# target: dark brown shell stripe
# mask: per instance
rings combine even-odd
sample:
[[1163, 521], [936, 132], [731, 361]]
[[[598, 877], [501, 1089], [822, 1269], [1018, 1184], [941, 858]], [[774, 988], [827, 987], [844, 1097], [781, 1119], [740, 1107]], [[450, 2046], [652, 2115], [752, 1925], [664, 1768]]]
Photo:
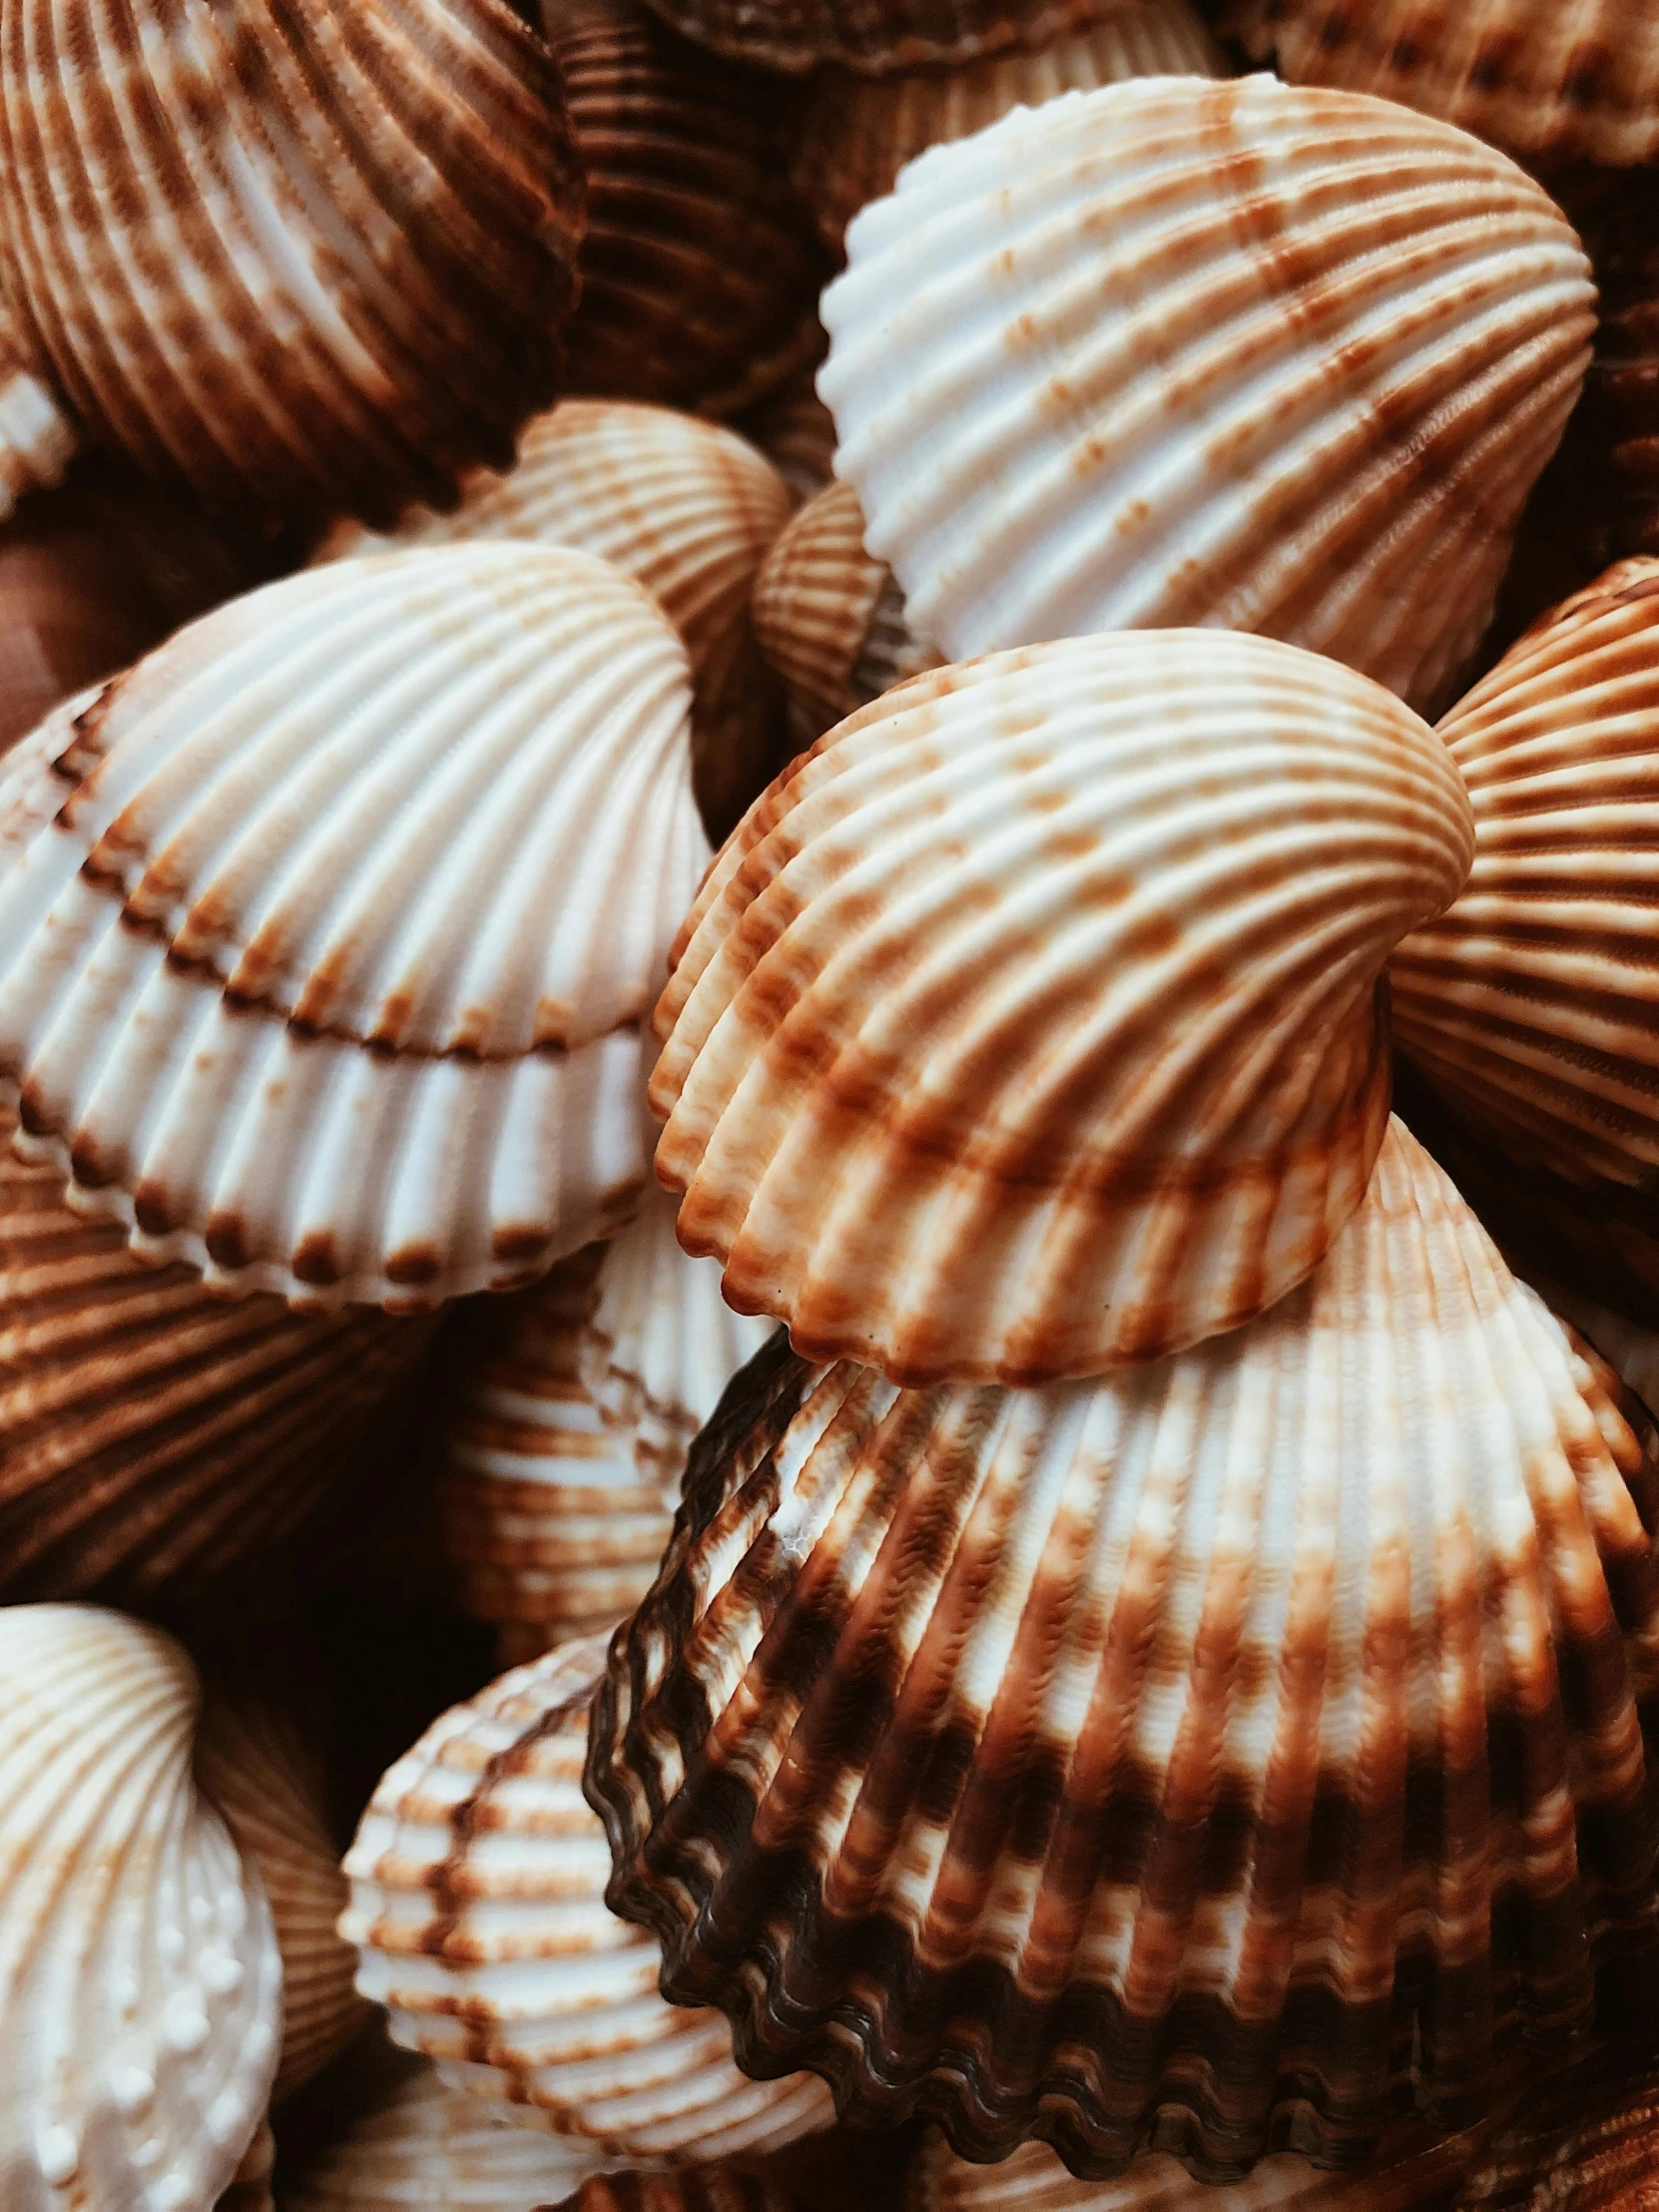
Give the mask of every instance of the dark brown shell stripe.
[[558, 2206], [539, 2206], [535, 2212], [796, 2212], [795, 2200], [775, 2183], [756, 2175], [720, 2169], [660, 2175], [625, 2171], [594, 2178]]
[[767, 0], [759, 7], [750, 0], [650, 0], [655, 9], [680, 30], [715, 51], [787, 71], [803, 71], [827, 60], [875, 73], [925, 63], [959, 60], [1013, 46], [1039, 47], [1101, 16], [1114, 0]]
[[1659, 2197], [1659, 2055], [1639, 2044], [1599, 2047], [1522, 2100], [1516, 2117], [1483, 2152], [1457, 2198], [1455, 2212], [1650, 2212]]

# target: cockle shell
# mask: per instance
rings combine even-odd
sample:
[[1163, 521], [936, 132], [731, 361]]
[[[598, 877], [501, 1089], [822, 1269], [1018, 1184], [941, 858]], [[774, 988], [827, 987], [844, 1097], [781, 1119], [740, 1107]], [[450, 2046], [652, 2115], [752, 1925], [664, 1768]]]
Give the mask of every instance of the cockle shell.
[[389, 519], [406, 497], [445, 498], [467, 464], [508, 460], [517, 424], [553, 396], [556, 331], [572, 305], [583, 191], [553, 62], [505, 0], [300, 0], [276, 11], [248, 0], [202, 9], [180, 0], [8, 0], [0, 14], [0, 209], [5, 284], [24, 361], [97, 440], [123, 448], [153, 474], [181, 474], [210, 499]]
[[1262, 76], [1237, 83], [1152, 78], [1015, 111], [969, 140], [928, 150], [847, 231], [848, 269], [823, 295], [831, 353], [818, 380], [839, 431], [835, 468], [862, 500], [868, 550], [895, 570], [912, 630], [954, 657], [1100, 629], [1201, 624], [1265, 632], [1342, 660], [1421, 707], [1438, 704], [1485, 627], [1524, 498], [1558, 441], [1590, 356], [1594, 295], [1584, 252], [1555, 204], [1505, 158], [1450, 127], [1359, 95], [1290, 89]]
[[831, 69], [816, 75], [795, 140], [791, 174], [814, 210], [827, 245], [839, 254], [846, 224], [864, 204], [889, 192], [902, 166], [931, 145], [959, 140], [986, 127], [1017, 106], [1035, 107], [1067, 91], [1091, 89], [1145, 75], [1223, 75], [1219, 50], [1188, 0], [1107, 0], [1098, 21], [1035, 51], [1018, 47], [949, 68], [912, 69], [874, 78]]
[[594, 1709], [587, 1789], [604, 1814], [617, 1866], [608, 1901], [662, 1937], [665, 1994], [726, 2008], [746, 2067], [822, 2069], [853, 2123], [931, 2113], [963, 2155], [991, 2159], [1041, 2135], [1080, 2173], [1110, 2173], [1143, 2146], [1179, 2154], [1205, 2179], [1241, 2174], [1268, 2148], [1293, 2147], [1328, 2165], [1365, 2159], [1406, 2083], [1441, 2124], [1458, 2124], [1516, 2024], [1553, 2036], [1586, 2016], [1596, 1943], [1654, 1920], [1655, 1793], [1641, 1718], [1659, 1725], [1659, 1469], [1537, 1296], [1515, 1281], [1444, 1175], [1394, 1122], [1367, 1199], [1312, 1279], [1250, 1327], [1125, 1374], [1028, 1392], [956, 1385], [908, 1392], [849, 1363], [815, 1370], [781, 1345], [754, 1363], [697, 1449], [660, 1579], [616, 1644]]
[[737, 1315], [723, 1303], [718, 1266], [684, 1256], [675, 1237], [675, 1207], [663, 1193], [651, 1192], [635, 1221], [614, 1240], [576, 1255], [504, 1309], [479, 1312], [477, 1343], [468, 1345], [447, 1431], [442, 1492], [447, 1547], [461, 1567], [461, 1599], [470, 1612], [503, 1625], [503, 1658], [528, 1658], [565, 1636], [615, 1626], [648, 1589], [669, 1536], [688, 1449], [731, 1379], [770, 1335], [770, 1324]]
[[0, 795], [0, 1070], [19, 1091], [31, 1150], [72, 1172], [71, 1203], [125, 1221], [136, 1252], [202, 1268], [211, 1284], [274, 1290], [319, 1308], [354, 1300], [414, 1309], [468, 1291], [519, 1284], [630, 1216], [644, 1175], [641, 1026], [708, 850], [690, 791], [688, 666], [679, 639], [641, 589], [590, 555], [516, 544], [471, 543], [335, 564], [273, 584], [197, 622], [110, 687], [62, 745], [31, 748]]
[[719, 53], [785, 72], [804, 72], [825, 63], [837, 63], [862, 72], [879, 73], [926, 64], [959, 62], [1014, 46], [1043, 47], [1091, 21], [1117, 0], [650, 0], [656, 11], [693, 39]]
[[1292, 82], [1334, 85], [1381, 95], [1446, 119], [1517, 154], [1558, 160], [1582, 157], [1606, 164], [1645, 163], [1659, 155], [1659, 20], [1644, 0], [1555, 0], [1541, 9], [1534, 0], [1237, 0], [1223, 18], [1257, 60], [1270, 60]]
[[81, 440], [77, 429], [63, 411], [55, 394], [29, 364], [12, 316], [0, 292], [0, 520], [9, 515], [19, 499], [32, 490], [60, 482]]
[[186, 1654], [162, 1632], [97, 1608], [48, 1605], [0, 1609], [0, 2005], [5, 2057], [0, 2069], [0, 2200], [9, 2212], [209, 2212], [234, 2175], [263, 2114], [277, 2055], [281, 1969], [269, 1910], [218, 1814], [199, 1796], [190, 1765], [201, 1691]]
[[950, 1377], [1034, 1382], [1155, 1355], [1245, 1322], [1305, 1277], [1363, 1196], [1386, 1121], [1388, 1076], [1378, 972], [1413, 916], [1440, 910], [1463, 879], [1471, 843], [1466, 802], [1443, 749], [1398, 701], [1342, 668], [1263, 639], [1208, 633], [1121, 633], [1034, 647], [918, 677], [840, 725], [755, 806], [718, 857], [686, 922], [656, 1022], [667, 1041], [652, 1082], [661, 1181], [685, 1192], [678, 1232], [687, 1251], [719, 1254], [730, 1303], [784, 1320], [808, 1356], [857, 1358], [906, 1382]]
[[442, 1716], [380, 1782], [344, 1866], [353, 1888], [340, 1931], [360, 1948], [359, 1989], [388, 2008], [393, 2039], [433, 2057], [450, 2084], [511, 2104], [518, 2116], [590, 2143], [606, 2164], [635, 2160], [708, 2162], [774, 2148], [833, 2123], [830, 2092], [816, 2074], [753, 2082], [733, 2065], [729, 2024], [719, 2012], [668, 2005], [657, 1993], [658, 1946], [604, 1907], [610, 1862], [602, 1827], [581, 1794], [590, 1699], [605, 1657], [603, 1637], [561, 1646]]

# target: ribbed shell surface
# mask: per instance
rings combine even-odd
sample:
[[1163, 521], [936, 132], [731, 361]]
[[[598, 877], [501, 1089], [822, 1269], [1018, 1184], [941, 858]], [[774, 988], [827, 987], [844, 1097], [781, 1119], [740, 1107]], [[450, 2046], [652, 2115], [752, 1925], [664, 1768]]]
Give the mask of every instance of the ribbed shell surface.
[[203, 1268], [209, 1280], [326, 1308], [350, 1299], [415, 1309], [467, 1291], [517, 1284], [629, 1217], [644, 1175], [641, 1027], [708, 849], [690, 792], [689, 689], [684, 648], [644, 592], [591, 555], [483, 542], [379, 556], [289, 577], [200, 620], [111, 686], [60, 747], [24, 745], [0, 798], [0, 1057], [34, 1153], [70, 1170], [72, 1204], [125, 1221], [136, 1252]]
[[1090, 22], [1114, 0], [650, 0], [653, 7], [684, 33], [714, 51], [784, 72], [803, 72], [824, 63], [838, 63], [861, 72], [878, 73], [925, 64], [952, 63], [1015, 46], [1042, 47]]
[[1378, 973], [1413, 915], [1440, 910], [1464, 878], [1471, 843], [1466, 802], [1443, 749], [1397, 700], [1337, 666], [1259, 638], [1142, 632], [1063, 641], [920, 676], [839, 726], [760, 800], [724, 847], [688, 918], [656, 1023], [667, 1040], [652, 1081], [660, 1180], [685, 1192], [678, 1232], [686, 1250], [720, 1255], [729, 1302], [785, 1321], [808, 1356], [859, 1358], [906, 1382], [977, 1378], [1029, 1382], [1156, 1355], [1251, 1318], [1304, 1278], [1361, 1199], [1386, 1122], [1388, 1080]]
[[0, 11], [0, 205], [18, 329], [86, 428], [158, 473], [180, 473], [209, 498], [388, 519], [406, 497], [443, 498], [469, 463], [506, 463], [518, 423], [553, 396], [556, 330], [571, 308], [583, 193], [555, 68], [505, 0], [294, 0], [278, 9], [251, 0], [6, 0]]
[[1540, 1163], [1578, 1183], [1648, 1184], [1659, 1169], [1659, 1043], [1651, 1010], [1659, 983], [1659, 559], [1621, 563], [1534, 628], [1443, 721], [1439, 731], [1469, 790], [1476, 826], [1476, 857], [1467, 885], [1446, 913], [1404, 940], [1390, 969], [1398, 1041], [1434, 1082], [1523, 1161]]
[[816, 2074], [753, 2082], [733, 2065], [730, 2027], [721, 2012], [666, 2004], [657, 1991], [659, 1952], [651, 1936], [617, 1919], [603, 1904], [611, 1864], [602, 1827], [582, 1795], [588, 1707], [605, 1656], [602, 1637], [561, 1646], [442, 1716], [380, 1782], [344, 1864], [353, 1888], [340, 1930], [360, 1947], [359, 1989], [388, 2008], [393, 2038], [432, 2057], [452, 2085], [513, 2104], [518, 2116], [591, 2143], [604, 2160], [705, 2161], [773, 2149], [833, 2122], [830, 2092]]
[[973, 138], [927, 151], [847, 231], [848, 270], [823, 295], [831, 351], [818, 383], [837, 422], [836, 472], [860, 493], [868, 548], [898, 575], [912, 631], [955, 657], [1099, 629], [1199, 625], [1265, 632], [1348, 662], [1420, 707], [1439, 706], [1485, 626], [1525, 496], [1557, 443], [1589, 360], [1595, 295], [1585, 255], [1559, 209], [1507, 159], [1450, 127], [1360, 95], [1291, 89], [1262, 76], [1234, 83], [1152, 78], [1015, 111]]
[[1240, 2174], [1273, 2146], [1344, 2164], [1366, 2159], [1407, 2086], [1444, 2123], [1488, 2083], [1494, 2048], [1518, 2023], [1546, 2035], [1586, 2016], [1596, 1939], [1653, 1918], [1656, 1805], [1641, 1716], [1659, 1722], [1659, 1580], [1656, 1471], [1597, 1371], [1509, 1271], [1444, 1176], [1395, 1122], [1367, 1198], [1314, 1277], [1251, 1327], [1124, 1375], [1026, 1392], [962, 1386], [902, 1392], [867, 1370], [765, 1353], [700, 1442], [659, 1582], [615, 1645], [594, 1711], [587, 1788], [604, 1813], [617, 1865], [609, 1902], [661, 1936], [666, 1994], [727, 2009], [746, 2066], [821, 2068], [848, 2120], [934, 2115], [963, 2155], [996, 2158], [1037, 2134], [1082, 2173], [1110, 2173], [1142, 2147], [1177, 2153], [1208, 2179]]
[[212, 2212], [262, 2118], [277, 2055], [281, 1970], [269, 1911], [218, 1814], [198, 1795], [191, 1764], [201, 1691], [186, 1654], [161, 1632], [96, 1608], [42, 1605], [0, 1609], [0, 2002], [5, 2055], [0, 2071], [0, 2200], [10, 2212]]
[[65, 414], [50, 386], [26, 356], [10, 311], [0, 298], [0, 519], [4, 519], [26, 492], [59, 482], [80, 442], [79, 432]]
[[1646, 0], [1236, 0], [1224, 16], [1256, 59], [1271, 59], [1283, 77], [1377, 94], [1446, 119], [1514, 153], [1553, 161], [1582, 158], [1608, 164], [1645, 163], [1659, 155], [1659, 15]]

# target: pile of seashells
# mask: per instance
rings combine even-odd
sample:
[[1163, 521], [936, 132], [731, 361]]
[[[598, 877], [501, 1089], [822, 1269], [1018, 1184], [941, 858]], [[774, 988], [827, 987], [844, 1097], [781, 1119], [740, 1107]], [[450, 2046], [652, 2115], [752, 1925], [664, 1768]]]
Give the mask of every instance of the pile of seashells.
[[1659, 0], [0, 0], [0, 2212], [1239, 2212], [1651, 2206], [1659, 2130]]

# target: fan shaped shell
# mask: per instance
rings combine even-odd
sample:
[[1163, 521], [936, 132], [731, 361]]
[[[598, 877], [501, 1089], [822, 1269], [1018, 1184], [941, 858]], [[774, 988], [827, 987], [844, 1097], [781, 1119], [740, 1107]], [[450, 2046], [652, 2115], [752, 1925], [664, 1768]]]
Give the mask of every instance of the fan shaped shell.
[[1399, 702], [1341, 668], [1258, 638], [1138, 633], [1063, 641], [921, 676], [844, 723], [770, 791], [727, 843], [693, 908], [657, 1019], [667, 1040], [652, 1083], [660, 1180], [685, 1192], [678, 1232], [688, 1251], [720, 1254], [729, 1302], [783, 1319], [808, 1356], [857, 1358], [911, 1382], [948, 1376], [1031, 1382], [1156, 1355], [1251, 1318], [1304, 1278], [1363, 1195], [1388, 1112], [1377, 975], [1413, 915], [1441, 909], [1463, 877], [1470, 845], [1466, 804], [1444, 751]]
[[680, 642], [642, 590], [590, 555], [520, 545], [466, 544], [337, 564], [284, 580], [203, 618], [110, 687], [61, 749], [30, 750], [0, 797], [0, 1059], [34, 1152], [70, 1170], [76, 1207], [124, 1220], [141, 1255], [189, 1261], [213, 1283], [271, 1290], [318, 1307], [354, 1300], [411, 1308], [522, 1281], [629, 1217], [643, 1176], [640, 1027], [708, 849], [690, 793], [687, 666]]
[[1096, 630], [1202, 624], [1267, 633], [1324, 653], [1378, 679], [1418, 707], [1438, 704], [1485, 627], [1525, 496], [1557, 443], [1589, 361], [1595, 295], [1583, 250], [1559, 209], [1507, 159], [1451, 127], [1360, 95], [1292, 89], [1260, 76], [1236, 84], [1153, 78], [1017, 110], [969, 140], [928, 150], [847, 231], [848, 268], [821, 303], [832, 345], [819, 382], [838, 430], [835, 472], [859, 491], [869, 550], [899, 577], [912, 630], [953, 657]]
[[63, 2212], [66, 2206], [130, 2206], [133, 2212], [208, 2212], [235, 2174], [264, 2111], [276, 2058], [281, 1969], [269, 1910], [218, 1814], [197, 1795], [191, 1757], [201, 1693], [190, 1660], [161, 1632], [96, 1608], [46, 1605], [0, 1608], [0, 2013], [5, 2023], [5, 2065], [0, 2070], [0, 2197], [9, 2212]]

